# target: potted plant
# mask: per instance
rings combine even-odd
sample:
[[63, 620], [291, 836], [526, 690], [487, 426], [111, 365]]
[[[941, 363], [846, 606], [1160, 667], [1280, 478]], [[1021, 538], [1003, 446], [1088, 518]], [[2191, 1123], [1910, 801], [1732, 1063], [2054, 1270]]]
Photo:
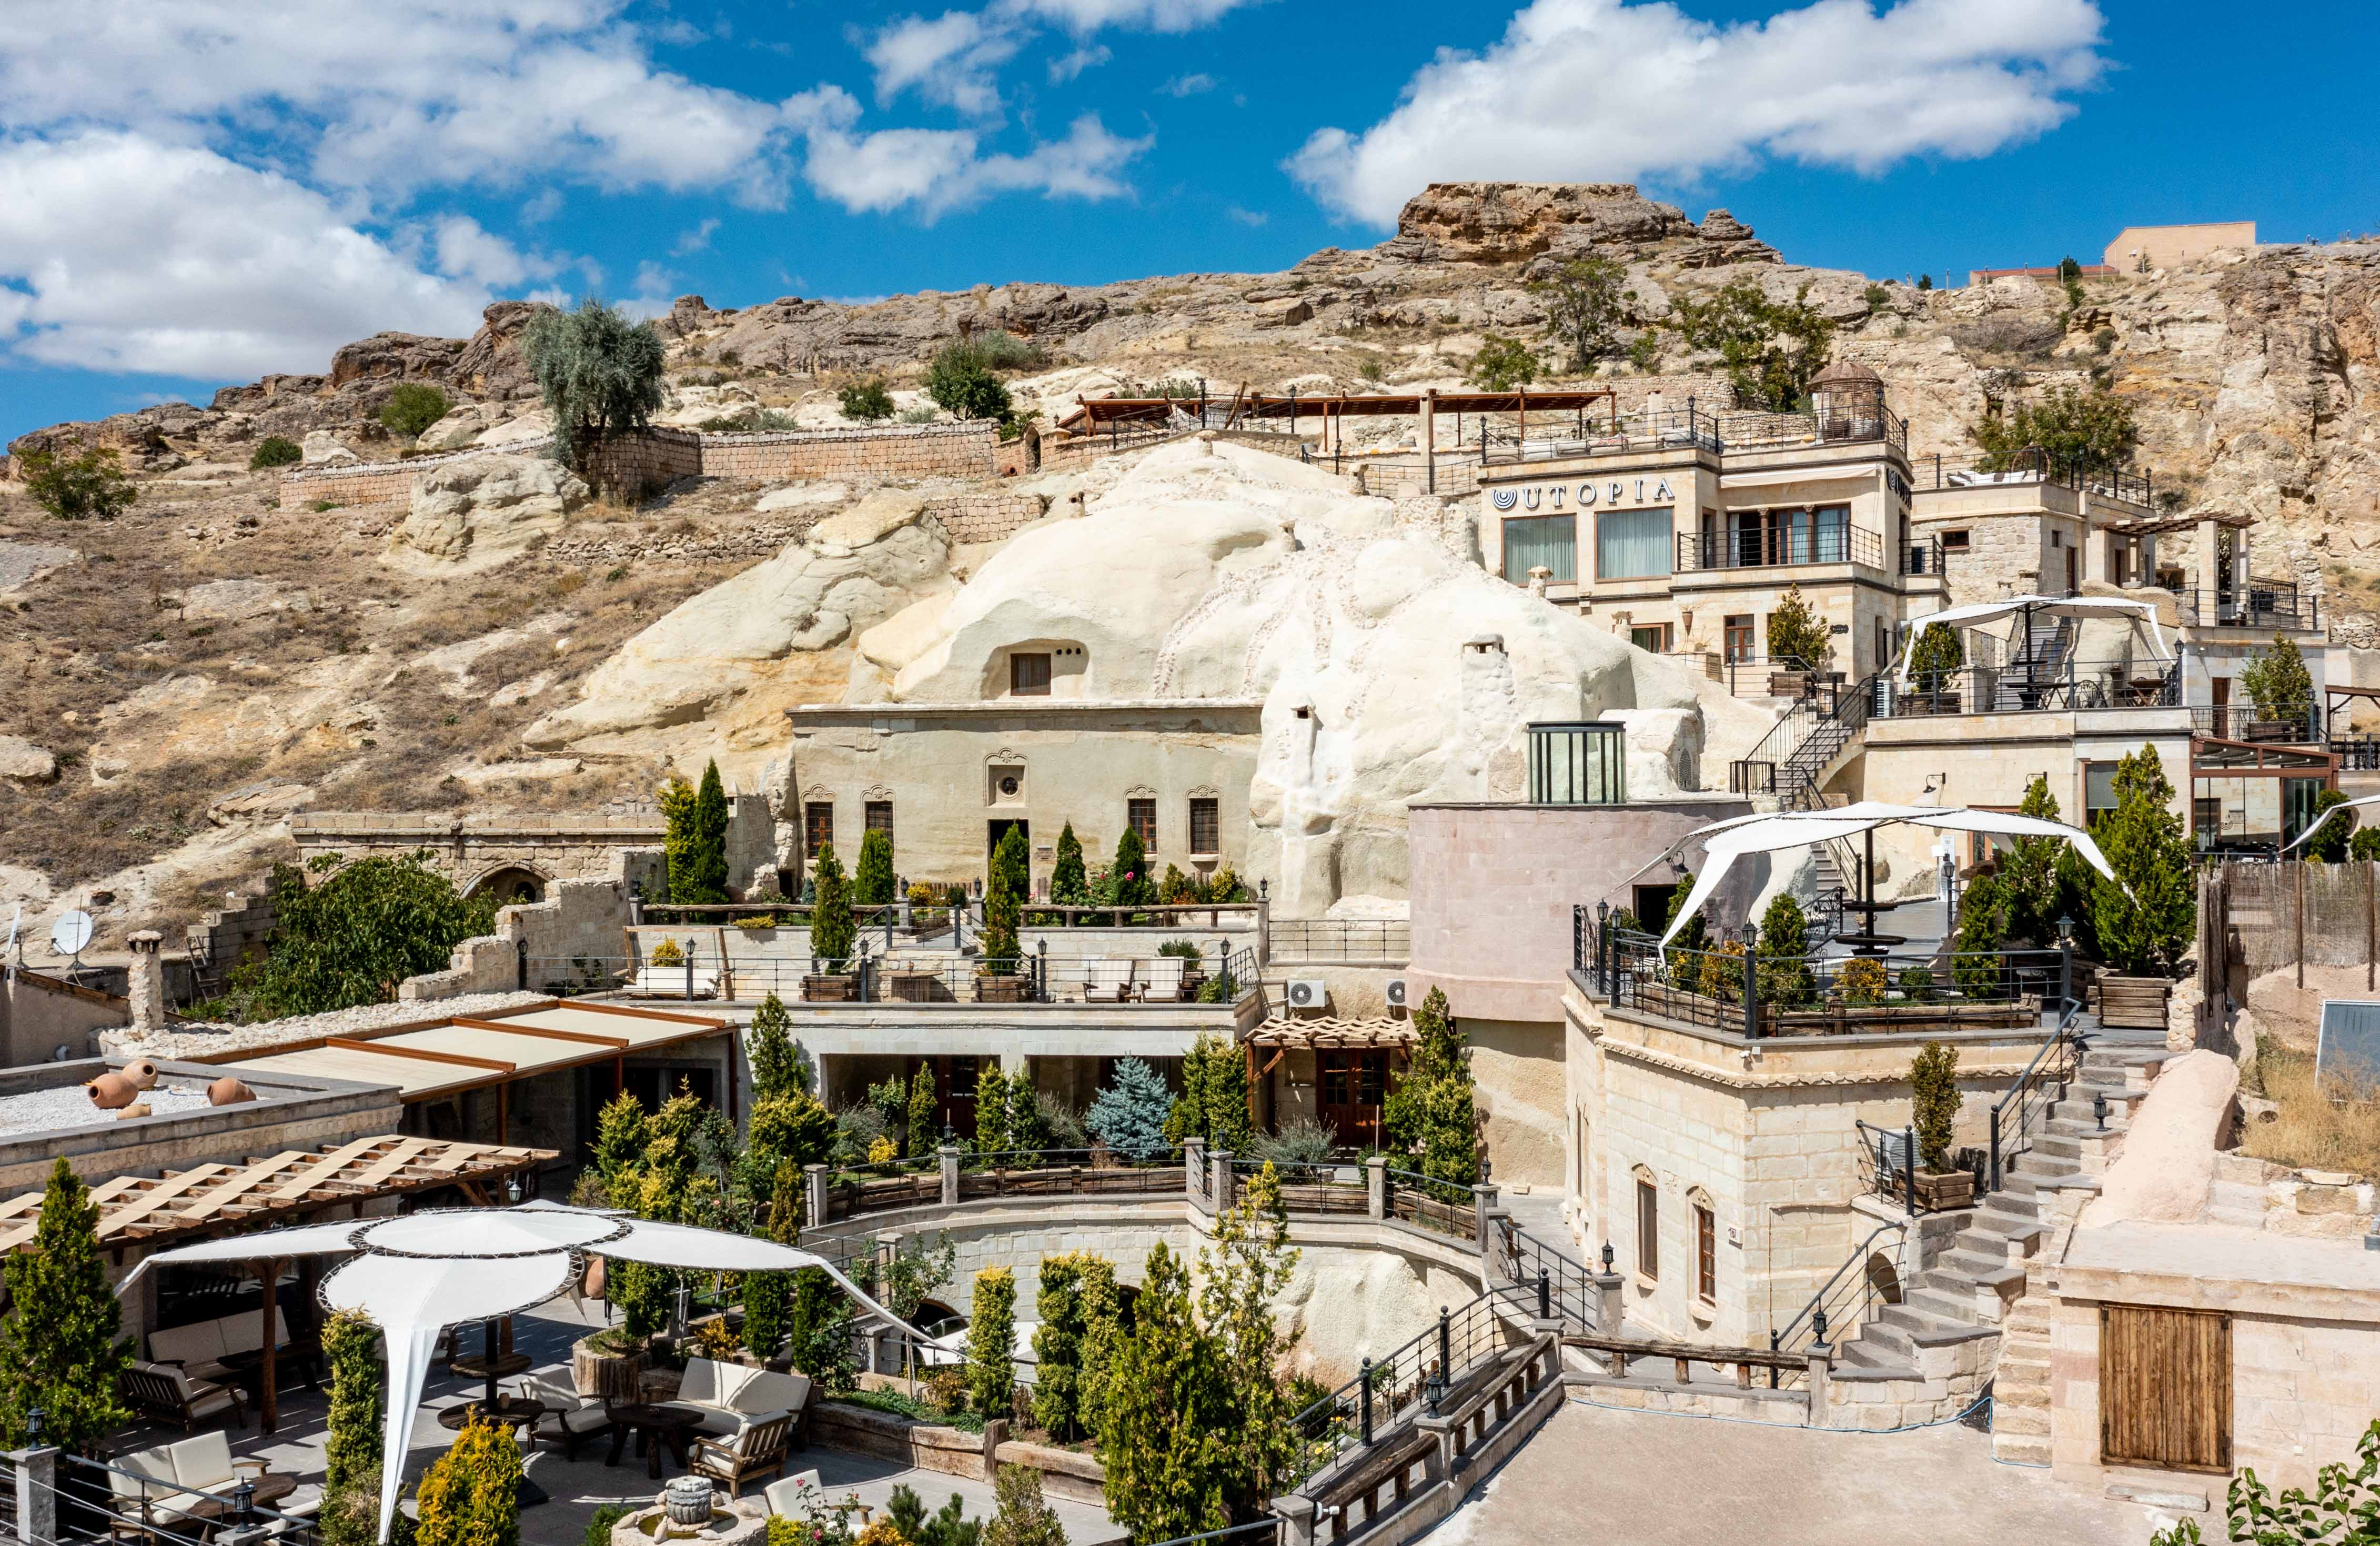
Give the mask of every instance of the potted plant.
[[1922, 1046], [1912, 1062], [1911, 1072], [1912, 1115], [1920, 1167], [1914, 1177], [1917, 1204], [1932, 1211], [1973, 1205], [1974, 1179], [1971, 1171], [1952, 1168], [1951, 1147], [1955, 1119], [1962, 1099], [1957, 1086], [1958, 1050], [1947, 1043], [1931, 1040]]
[[1003, 834], [994, 852], [985, 905], [985, 924], [980, 939], [981, 964], [976, 981], [976, 1001], [986, 1003], [1020, 1003], [1027, 1001], [1032, 980], [1024, 959], [1019, 930], [1022, 898], [1028, 884], [1026, 842], [1021, 826], [1011, 825]]
[[2189, 950], [2196, 929], [2195, 873], [2186, 832], [2169, 808], [2175, 793], [2153, 746], [2120, 761], [2114, 781], [2115, 808], [2093, 823], [2093, 834], [2120, 884], [2095, 876], [2089, 899], [2090, 919], [2099, 956], [2112, 970], [2098, 979], [2101, 1025], [2113, 1029], [2165, 1029], [2173, 974]]
[[803, 978], [802, 997], [808, 1002], [848, 1002], [857, 999], [856, 975], [849, 970], [857, 935], [849, 881], [831, 845], [822, 846], [815, 863], [816, 900], [811, 918], [810, 940], [813, 971]]
[[613, 1327], [581, 1339], [572, 1348], [572, 1369], [575, 1387], [580, 1394], [605, 1397], [624, 1404], [641, 1401], [641, 1378], [650, 1364], [650, 1353], [645, 1338], [629, 1334], [624, 1327]]

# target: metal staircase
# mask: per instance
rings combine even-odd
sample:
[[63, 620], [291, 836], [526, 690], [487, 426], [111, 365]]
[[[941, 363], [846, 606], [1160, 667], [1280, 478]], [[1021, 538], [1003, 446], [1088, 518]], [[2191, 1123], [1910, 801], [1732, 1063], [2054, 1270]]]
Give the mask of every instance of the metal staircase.
[[2058, 618], [2055, 627], [2045, 631], [2034, 627], [2020, 634], [2004, 667], [1998, 674], [1993, 707], [2002, 711], [2017, 711], [2037, 706], [2028, 696], [2037, 697], [2041, 688], [2064, 684], [2076, 640], [2074, 622], [2070, 618]]

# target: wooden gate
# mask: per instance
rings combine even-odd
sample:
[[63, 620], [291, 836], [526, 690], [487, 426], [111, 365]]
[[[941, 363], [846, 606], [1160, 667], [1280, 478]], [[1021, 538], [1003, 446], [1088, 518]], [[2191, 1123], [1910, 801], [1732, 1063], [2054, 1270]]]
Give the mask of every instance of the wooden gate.
[[2155, 1307], [2104, 1305], [2101, 1309], [2100, 1394], [2103, 1463], [2137, 1465], [2169, 1469], [2227, 1473], [2231, 1469], [2231, 1317], [2220, 1312]]

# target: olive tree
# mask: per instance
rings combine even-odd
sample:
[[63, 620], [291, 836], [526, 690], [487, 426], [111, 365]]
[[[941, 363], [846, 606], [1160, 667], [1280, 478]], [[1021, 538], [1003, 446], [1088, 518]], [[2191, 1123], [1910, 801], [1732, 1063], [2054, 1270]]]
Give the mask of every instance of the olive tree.
[[590, 297], [574, 311], [542, 310], [532, 318], [523, 335], [523, 354], [553, 423], [554, 458], [577, 469], [591, 447], [612, 433], [647, 425], [662, 403], [663, 345], [652, 328]]

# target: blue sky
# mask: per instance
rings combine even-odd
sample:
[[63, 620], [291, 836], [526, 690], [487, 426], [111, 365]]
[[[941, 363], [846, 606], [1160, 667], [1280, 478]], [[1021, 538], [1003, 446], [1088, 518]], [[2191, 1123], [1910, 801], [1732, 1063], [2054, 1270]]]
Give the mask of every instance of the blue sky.
[[2380, 227], [2380, 132], [2358, 108], [2380, 26], [2371, 0], [2317, 0], [2260, 12], [2187, 0], [1819, 0], [1818, 5], [1443, 0], [966, 0], [946, 6], [656, 0], [422, 0], [402, 6], [273, 0], [12, 0], [0, 96], [0, 435], [326, 363], [334, 345], [382, 328], [461, 335], [492, 297], [593, 293], [646, 307], [691, 290], [723, 307], [791, 295], [849, 298], [1026, 278], [1083, 284], [1160, 273], [1281, 268], [1319, 247], [1380, 240], [1403, 198], [1434, 177], [1633, 180], [1694, 214], [1724, 205], [1794, 259], [1892, 275], [2093, 257], [2124, 224], [2252, 217], [2268, 241]]

